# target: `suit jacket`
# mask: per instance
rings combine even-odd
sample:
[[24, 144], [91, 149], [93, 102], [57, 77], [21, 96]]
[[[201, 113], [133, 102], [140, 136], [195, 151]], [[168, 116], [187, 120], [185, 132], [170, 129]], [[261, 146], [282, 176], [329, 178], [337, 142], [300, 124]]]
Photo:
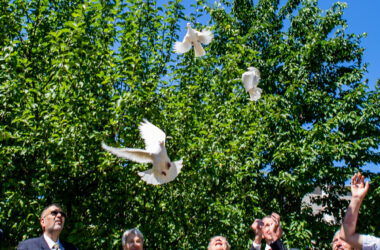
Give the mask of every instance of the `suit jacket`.
[[[287, 248], [285, 247], [280, 239], [277, 239], [276, 241], [271, 244], [270, 245], [271, 249], [274, 250], [287, 250]], [[258, 250], [252, 246], [250, 249], [251, 250]]]
[[277, 239], [276, 241], [271, 244], [270, 245], [272, 250], [287, 250], [287, 248], [285, 247], [280, 239]]
[[[20, 242], [17, 248], [19, 250], [50, 250], [49, 246], [48, 245], [43, 236], [40, 236], [42, 237], [28, 239], [24, 241]], [[60, 240], [60, 241], [63, 246], [65, 250], [78, 250], [78, 248], [74, 245], [70, 243], [66, 242]]]

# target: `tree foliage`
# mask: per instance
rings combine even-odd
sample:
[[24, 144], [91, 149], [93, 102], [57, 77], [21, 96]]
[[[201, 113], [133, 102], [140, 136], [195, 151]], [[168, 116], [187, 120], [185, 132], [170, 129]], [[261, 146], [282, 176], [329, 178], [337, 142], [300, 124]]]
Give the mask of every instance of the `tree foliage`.
[[[282, 216], [285, 242], [288, 246], [304, 248], [328, 248], [337, 225], [330, 225], [322, 220], [322, 214], [313, 215], [310, 209], [302, 209], [302, 198], [320, 186], [328, 195], [316, 201], [326, 207], [325, 212], [341, 218], [348, 204], [338, 196], [347, 192], [344, 183], [353, 173], [369, 163], [379, 165], [379, 89], [369, 90], [364, 75], [367, 66], [362, 61], [364, 49], [359, 45], [363, 35], [346, 34], [347, 23], [342, 17], [345, 4], [337, 3], [325, 11], [319, 9], [316, 1], [289, 0], [284, 4], [274, 0], [243, 0], [210, 4], [206, 1], [198, 1], [190, 7], [190, 15], [184, 15], [185, 6], [177, 0], [164, 3], [153, 0], [105, 1], [84, 0], [78, 1], [15, 0], [0, 2], [0, 165], [1, 171], [0, 224], [6, 234], [5, 247], [12, 247], [22, 240], [40, 235], [39, 214], [44, 206], [53, 202], [62, 203], [69, 216], [61, 237], [76, 244], [80, 248], [118, 248], [123, 230], [138, 226], [145, 235], [147, 248], [192, 249], [206, 249], [209, 238], [218, 234], [226, 235], [233, 248], [246, 249], [253, 235], [249, 227], [253, 220], [275, 211]], [[138, 125], [144, 117], [164, 130], [168, 136], [167, 147], [171, 160], [183, 158], [185, 167], [175, 181], [161, 186], [150, 186], [141, 181], [136, 172], [150, 167], [114, 157], [101, 149], [101, 142], [120, 147], [145, 147], [138, 133]], [[206, 48], [207, 55], [196, 59], [192, 51], [183, 55], [174, 55], [172, 48], [175, 41], [182, 39], [187, 20], [200, 30], [207, 26], [212, 28], [216, 39]], [[379, 217], [379, 174], [367, 173], [372, 179], [371, 190], [363, 206], [359, 228], [365, 232], [379, 235], [379, 223], [370, 219]], [[250, 102], [239, 79], [248, 66], [255, 66], [261, 70], [263, 97], [257, 102]]]

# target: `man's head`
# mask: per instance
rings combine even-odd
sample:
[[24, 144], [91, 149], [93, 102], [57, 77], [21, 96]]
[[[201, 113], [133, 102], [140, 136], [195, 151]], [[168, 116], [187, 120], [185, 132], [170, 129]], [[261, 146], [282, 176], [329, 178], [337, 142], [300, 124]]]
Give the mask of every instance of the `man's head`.
[[265, 216], [262, 220], [262, 229], [263, 237], [264, 237], [266, 241], [273, 241], [272, 231], [271, 230], [273, 226], [274, 222], [271, 216], [272, 215], [267, 215], [269, 216]]
[[134, 229], [130, 229], [124, 232], [122, 238], [122, 242], [123, 250], [142, 250], [143, 248], [144, 237], [142, 233], [136, 228], [132, 228]]
[[51, 233], [57, 233], [59, 234], [62, 230], [64, 226], [66, 215], [61, 207], [57, 204], [52, 204], [50, 205], [49, 205], [42, 211], [40, 219], [40, 223], [42, 228], [44, 232]]
[[221, 236], [215, 236], [211, 238], [208, 246], [208, 250], [230, 250], [230, 246], [225, 237]]
[[340, 231], [337, 231], [334, 236], [333, 241], [333, 250], [352, 250], [355, 249], [340, 237]]

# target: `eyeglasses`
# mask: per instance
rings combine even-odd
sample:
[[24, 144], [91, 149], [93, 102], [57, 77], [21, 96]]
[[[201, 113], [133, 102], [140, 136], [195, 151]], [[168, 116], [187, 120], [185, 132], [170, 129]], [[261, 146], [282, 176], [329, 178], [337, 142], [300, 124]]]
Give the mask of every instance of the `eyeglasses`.
[[50, 212], [50, 216], [51, 214], [54, 218], [55, 217], [60, 213], [62, 217], [66, 218], [67, 217], [65, 213], [62, 211], [54, 210]]

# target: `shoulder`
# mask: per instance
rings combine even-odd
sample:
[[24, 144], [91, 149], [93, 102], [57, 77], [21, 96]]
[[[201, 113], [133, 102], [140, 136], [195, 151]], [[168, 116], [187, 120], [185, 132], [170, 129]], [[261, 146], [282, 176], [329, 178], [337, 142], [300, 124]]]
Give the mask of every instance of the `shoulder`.
[[40, 244], [43, 239], [42, 237], [36, 237], [38, 238], [33, 238], [25, 240], [20, 242], [17, 248], [18, 249], [28, 249], [28, 247], [31, 247], [40, 245]]
[[369, 235], [361, 235], [362, 239], [363, 247], [363, 249], [380, 249], [380, 238], [378, 237], [373, 236]]

